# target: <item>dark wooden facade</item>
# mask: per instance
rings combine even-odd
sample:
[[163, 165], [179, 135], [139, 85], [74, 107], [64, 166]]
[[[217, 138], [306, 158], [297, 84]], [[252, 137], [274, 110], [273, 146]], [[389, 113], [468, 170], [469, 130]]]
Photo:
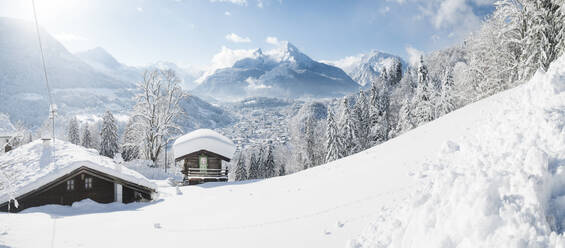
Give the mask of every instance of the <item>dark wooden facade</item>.
[[28, 208], [50, 204], [71, 205], [75, 202], [89, 198], [100, 203], [108, 203], [116, 201], [115, 188], [115, 183], [122, 184], [122, 203], [128, 203], [136, 201], [151, 200], [152, 189], [126, 181], [111, 175], [97, 171], [87, 167], [82, 167], [45, 185], [35, 190], [16, 198], [19, 205], [17, 209], [12, 202], [5, 202], [0, 204], [0, 211], [5, 212], [18, 212]]
[[[197, 184], [205, 182], [227, 181], [227, 176], [228, 172], [227, 169], [222, 169], [222, 161], [230, 162], [230, 159], [215, 153], [205, 150], [200, 150], [183, 156], [176, 159], [176, 162], [182, 162], [182, 172], [184, 175], [184, 182], [190, 185]], [[205, 157], [207, 161], [207, 165], [204, 169], [200, 164], [200, 158]]]

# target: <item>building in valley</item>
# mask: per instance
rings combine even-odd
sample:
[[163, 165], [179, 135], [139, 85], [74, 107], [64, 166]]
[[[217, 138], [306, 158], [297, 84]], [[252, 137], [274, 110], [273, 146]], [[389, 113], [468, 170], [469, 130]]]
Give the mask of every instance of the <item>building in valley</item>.
[[234, 143], [226, 137], [210, 129], [199, 129], [178, 138], [175, 142], [173, 146], [175, 161], [182, 169], [185, 184], [196, 184], [205, 182], [222, 181], [227, 181], [228, 177], [228, 170], [224, 162], [229, 162], [232, 158], [236, 149]]
[[127, 203], [138, 201], [148, 201], [154, 199], [157, 191], [156, 185], [137, 172], [124, 167], [120, 164], [115, 163], [112, 159], [99, 155], [96, 150], [89, 149], [66, 142], [57, 140], [53, 150], [53, 142], [49, 140], [37, 140], [17, 148], [8, 153], [0, 156], [0, 211], [18, 212], [27, 208], [50, 204], [70, 205], [74, 202], [89, 198], [100, 203], [120, 202]]

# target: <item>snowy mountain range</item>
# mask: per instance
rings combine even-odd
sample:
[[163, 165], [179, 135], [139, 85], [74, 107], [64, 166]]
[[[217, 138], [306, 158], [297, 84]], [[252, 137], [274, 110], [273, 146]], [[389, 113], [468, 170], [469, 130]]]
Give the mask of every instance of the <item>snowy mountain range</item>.
[[396, 71], [399, 66], [404, 72], [407, 67], [407, 63], [401, 58], [397, 56], [375, 50], [373, 50], [368, 53], [355, 56], [350, 56], [340, 60], [334, 61], [324, 61], [324, 62], [338, 67], [342, 69], [355, 81], [362, 86], [368, 86], [373, 82], [378, 81], [379, 76], [385, 71], [388, 73]]
[[[135, 91], [135, 82], [141, 80], [144, 69], [154, 67], [175, 69], [184, 81], [190, 73], [180, 70], [175, 64], [162, 62], [150, 65], [145, 68], [128, 66], [120, 63], [102, 48], [96, 48], [88, 51], [75, 54], [70, 53], [64, 46], [43, 29], [40, 30], [44, 49], [49, 80], [54, 102], [58, 107], [58, 118], [62, 128], [67, 117], [74, 115], [79, 115], [79, 120], [93, 121], [105, 111], [109, 110], [118, 116], [126, 116], [133, 105], [133, 98]], [[9, 115], [12, 122], [21, 121], [31, 128], [38, 128], [47, 118], [49, 102], [45, 81], [41, 64], [41, 57], [33, 24], [28, 22], [9, 18], [0, 18], [0, 77], [0, 113], [5, 113]], [[181, 121], [187, 130], [198, 127], [209, 125], [212, 120], [215, 126], [225, 125], [233, 120], [231, 116], [222, 110], [199, 99], [195, 96], [190, 96], [182, 106], [193, 116]], [[206, 116], [206, 118], [195, 118], [198, 116]], [[194, 82], [193, 77], [189, 81]]]
[[270, 96], [291, 98], [326, 97], [342, 96], [357, 90], [360, 86], [354, 81], [342, 70], [334, 66], [314, 61], [289, 42], [282, 42], [279, 48], [265, 53], [261, 49], [257, 49], [251, 56], [239, 60], [230, 67], [216, 70], [213, 74], [203, 79], [201, 84], [194, 89], [194, 93], [222, 99], [239, 99], [251, 96]]

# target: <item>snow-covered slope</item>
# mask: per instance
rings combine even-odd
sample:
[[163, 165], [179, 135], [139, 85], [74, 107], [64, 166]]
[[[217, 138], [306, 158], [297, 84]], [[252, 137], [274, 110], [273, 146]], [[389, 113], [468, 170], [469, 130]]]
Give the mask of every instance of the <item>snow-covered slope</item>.
[[404, 72], [407, 66], [407, 65], [400, 57], [396, 56], [376, 50], [373, 50], [366, 54], [360, 54], [356, 56], [350, 56], [337, 61], [327, 61], [327, 63], [338, 67], [344, 70], [354, 81], [363, 86], [370, 86], [372, 82], [376, 82], [385, 69], [388, 73], [395, 72], [400, 67]]
[[[41, 65], [40, 52], [32, 23], [15, 19], [5, 18], [0, 18], [0, 69], [0, 112], [8, 113], [13, 120], [20, 120], [30, 126], [37, 127], [47, 118], [48, 108], [47, 89]], [[59, 109], [62, 113], [72, 111], [85, 103], [108, 102], [107, 109], [116, 110], [113, 106], [125, 104], [120, 98], [112, 98], [116, 96], [132, 97], [129, 93], [123, 89], [134, 85], [111, 77], [99, 72], [66, 50], [61, 44], [41, 28], [42, 41], [44, 48], [50, 85], [53, 90]], [[92, 109], [97, 106], [91, 104]]]
[[283, 177], [234, 183], [211, 183], [177, 189], [161, 184], [161, 200], [149, 203], [99, 205], [85, 201], [72, 207], [48, 206], [26, 210], [21, 214], [0, 214], [0, 245], [20, 247], [35, 247], [47, 244], [57, 247], [134, 247], [175, 246], [189, 244], [199, 247], [477, 247], [562, 247], [563, 205], [565, 153], [565, 58], [561, 58], [547, 73], [539, 73], [527, 84], [467, 106], [373, 148], [328, 164]]
[[194, 92], [219, 99], [240, 99], [251, 96], [263, 96], [297, 98], [312, 97], [334, 97], [353, 92], [358, 89], [359, 85], [340, 69], [336, 67], [315, 61], [301, 52], [293, 45], [288, 42], [282, 42], [281, 47], [264, 54], [261, 49], [257, 49], [251, 56], [238, 61], [231, 67], [216, 70], [213, 74], [206, 77], [199, 86], [195, 88]]
[[128, 66], [119, 62], [109, 53], [104, 49], [100, 47], [95, 48], [74, 54], [78, 57], [98, 71], [103, 73], [110, 77], [115, 78], [122, 81], [127, 82], [134, 84], [139, 81], [143, 79], [143, 68], [139, 68]]
[[352, 242], [352, 247], [565, 247], [565, 170], [565, 55], [552, 64], [547, 73], [538, 71], [529, 83], [487, 99], [439, 120], [439, 122], [470, 109], [479, 107], [492, 110], [485, 111], [482, 120], [475, 122], [475, 131], [464, 138], [446, 143], [436, 159], [424, 163], [416, 175], [421, 179], [423, 186], [413, 194], [413, 198], [398, 208], [385, 210], [358, 240]]

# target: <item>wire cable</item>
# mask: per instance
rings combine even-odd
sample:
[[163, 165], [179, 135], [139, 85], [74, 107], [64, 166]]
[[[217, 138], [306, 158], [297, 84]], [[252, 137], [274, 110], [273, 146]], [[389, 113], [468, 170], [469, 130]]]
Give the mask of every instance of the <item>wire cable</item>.
[[40, 33], [35, 4], [35, 0], [31, 0], [32, 4], [34, 18], [35, 24], [36, 33], [39, 45], [42, 63], [43, 72], [47, 88], [48, 94], [50, 114], [52, 121], [52, 143], [53, 141], [52, 156], [53, 163], [55, 166], [55, 107], [52, 96], [51, 92], [51, 88], [49, 83], [43, 47]]

